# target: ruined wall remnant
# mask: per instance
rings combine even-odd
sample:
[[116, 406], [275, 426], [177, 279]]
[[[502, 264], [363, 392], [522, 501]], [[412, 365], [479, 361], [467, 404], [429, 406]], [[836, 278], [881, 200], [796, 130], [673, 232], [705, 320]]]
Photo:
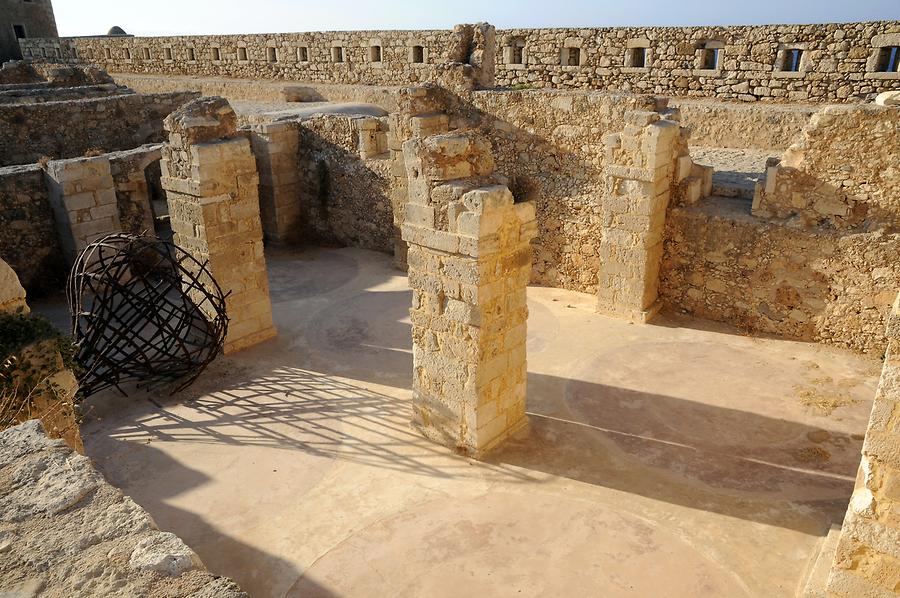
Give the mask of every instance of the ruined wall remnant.
[[748, 149], [784, 150], [793, 143], [817, 109], [815, 105], [803, 104], [743, 103], [705, 99], [679, 98], [669, 100], [669, 105], [680, 109], [682, 125], [690, 130], [690, 143], [692, 147], [706, 147]]
[[658, 295], [659, 270], [662, 253], [666, 211], [671, 197], [676, 140], [680, 133], [678, 122], [662, 119], [657, 112], [633, 111], [626, 114], [626, 128], [620, 133], [607, 136], [607, 187], [602, 208], [602, 238], [600, 248], [600, 264], [598, 309], [600, 313], [621, 317], [636, 322], [645, 322], [659, 310]]
[[[414, 424], [425, 436], [473, 456], [483, 454], [526, 425], [525, 394], [526, 376], [525, 349], [527, 312], [526, 290], [531, 268], [529, 241], [535, 236], [534, 209], [530, 203], [515, 204], [509, 189], [493, 173], [494, 164], [487, 141], [472, 131], [416, 136], [402, 144], [409, 184], [402, 226], [403, 239], [409, 243], [408, 262], [410, 284], [414, 291], [412, 308], [414, 376]], [[435, 114], [410, 118], [412, 130], [433, 132], [442, 122]]]
[[297, 123], [285, 122], [252, 125], [250, 138], [260, 177], [259, 195], [260, 199], [260, 213], [263, 230], [267, 242], [282, 244], [297, 242], [301, 237], [300, 183], [301, 179], [298, 168], [299, 133]]
[[116, 192], [119, 221], [123, 232], [139, 235], [144, 234], [154, 235], [155, 231], [155, 221], [152, 205], [152, 194], [146, 171], [151, 164], [161, 159], [162, 144], [151, 144], [128, 150], [107, 154], [110, 164], [110, 169]]
[[39, 294], [64, 287], [65, 265], [60, 248], [44, 172], [38, 164], [0, 168], [0, 259], [4, 260], [13, 268], [22, 284], [30, 293]]
[[900, 590], [900, 451], [900, 352], [900, 295], [893, 306], [887, 325], [888, 346], [862, 450], [862, 461], [858, 472], [855, 489], [846, 514], [827, 586], [827, 596], [837, 598], [849, 598], [895, 596]]
[[35, 163], [45, 156], [53, 158], [70, 158], [84, 155], [88, 150], [106, 152], [130, 149], [146, 143], [161, 142], [165, 137], [162, 122], [167, 115], [186, 102], [198, 96], [195, 92], [175, 92], [164, 94], [129, 94], [79, 100], [21, 104], [0, 104], [0, 165]]
[[753, 204], [753, 215], [768, 218], [792, 218], [809, 227], [825, 224], [839, 228], [849, 228], [864, 225], [868, 228], [883, 226], [890, 228], [900, 227], [900, 172], [897, 165], [897, 140], [900, 136], [900, 107], [868, 106], [834, 106], [825, 108], [814, 114], [797, 139], [788, 149], [779, 161], [768, 164], [765, 181], [758, 183]]
[[33, 420], [0, 432], [0, 475], [14, 483], [4, 484], [0, 492], [0, 533], [14, 541], [14, 549], [6, 551], [0, 562], [0, 578], [7, 582], [3, 589], [15, 596], [50, 595], [107, 595], [239, 598], [247, 597], [231, 580], [209, 574], [196, 554], [172, 533], [160, 531], [145, 510], [106, 482], [87, 457], [74, 453], [60, 441], [48, 439], [38, 421]]
[[49, 197], [64, 258], [67, 264], [71, 265], [79, 253], [90, 243], [99, 238], [122, 230], [119, 216], [117, 195], [110, 167], [110, 160], [106, 154], [96, 157], [51, 161], [44, 167], [50, 193]]
[[298, 164], [301, 179], [299, 201], [303, 236], [306, 241], [359, 247], [387, 252], [393, 251], [393, 231], [389, 184], [390, 169], [383, 123], [380, 118], [322, 114], [304, 120], [299, 124], [300, 141]]
[[884, 334], [890, 304], [900, 286], [900, 233], [845, 231], [825, 228], [799, 228], [751, 216], [745, 199], [720, 199], [671, 208], [666, 220], [665, 248], [661, 271], [660, 296], [667, 308], [735, 326], [743, 330], [777, 334], [793, 338], [828, 343], [878, 355], [883, 351], [886, 341]]
[[175, 244], [202, 263], [208, 260], [210, 272], [227, 296], [226, 309], [230, 321], [225, 348], [226, 353], [236, 351], [275, 336], [269, 295], [267, 272], [263, 249], [258, 190], [259, 177], [249, 138], [236, 132], [234, 111], [223, 98], [200, 98], [184, 106], [165, 119], [170, 141], [163, 147], [162, 184], [166, 192]]

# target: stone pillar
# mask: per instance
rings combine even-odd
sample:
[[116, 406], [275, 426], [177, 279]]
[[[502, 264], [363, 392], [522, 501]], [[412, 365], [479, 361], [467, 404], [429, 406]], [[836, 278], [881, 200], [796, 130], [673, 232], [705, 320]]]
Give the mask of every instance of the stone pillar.
[[162, 170], [162, 185], [166, 192], [175, 244], [202, 262], [208, 260], [211, 274], [227, 295], [226, 306], [229, 322], [225, 353], [233, 352], [275, 336], [268, 287], [267, 271], [263, 248], [258, 189], [259, 179], [249, 139], [235, 131], [235, 114], [226, 100], [215, 97], [194, 100], [166, 118], [165, 127], [169, 134], [169, 142], [163, 147]]
[[259, 191], [262, 226], [267, 241], [276, 244], [296, 243], [300, 239], [301, 211], [299, 196], [300, 178], [298, 168], [299, 133], [296, 123], [288, 122], [251, 125], [251, 137], [253, 152], [256, 158], [260, 179]]
[[[403, 239], [408, 242], [409, 281], [413, 290], [412, 323], [414, 371], [413, 384], [413, 425], [427, 437], [477, 458], [526, 425], [526, 287], [531, 273], [531, 240], [537, 234], [533, 203], [515, 204], [511, 193], [498, 177], [492, 177], [493, 165], [489, 142], [470, 132], [416, 137], [403, 144], [410, 196], [404, 210]], [[429, 115], [412, 121], [417, 130], [430, 127], [437, 119]]]
[[865, 439], [855, 488], [843, 524], [827, 586], [827, 596], [849, 598], [883, 597], [900, 595], [900, 295], [892, 307], [887, 328], [888, 345]]
[[678, 122], [663, 119], [657, 112], [633, 111], [626, 114], [626, 126], [623, 132], [610, 135], [606, 138], [606, 194], [602, 203], [602, 237], [600, 247], [601, 262], [598, 285], [598, 309], [600, 313], [642, 323], [647, 321], [659, 310], [658, 289], [666, 210], [670, 199], [677, 144], [680, 128]]
[[387, 144], [391, 161], [391, 201], [395, 228], [394, 243], [394, 266], [401, 270], [407, 270], [407, 243], [401, 238], [400, 229], [404, 221], [404, 211], [408, 198], [408, 180], [403, 145], [408, 140], [446, 132], [449, 130], [449, 116], [442, 112], [442, 90], [435, 85], [424, 86], [401, 89], [398, 95], [398, 111], [390, 114], [388, 122]]
[[64, 258], [68, 264], [72, 264], [79, 253], [89, 244], [95, 240], [112, 233], [121, 232], [116, 192], [108, 156], [91, 157], [51, 161], [44, 167], [48, 184], [50, 200]]

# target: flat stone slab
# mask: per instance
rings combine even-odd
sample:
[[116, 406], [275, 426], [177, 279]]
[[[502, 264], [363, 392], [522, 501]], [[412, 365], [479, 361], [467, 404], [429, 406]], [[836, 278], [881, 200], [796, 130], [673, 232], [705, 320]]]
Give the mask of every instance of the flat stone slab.
[[0, 596], [26, 597], [44, 595], [98, 596], [150, 596], [239, 598], [248, 596], [232, 581], [209, 574], [195, 553], [173, 534], [160, 531], [147, 513], [129, 498], [107, 483], [88, 458], [73, 452], [63, 441], [48, 439], [37, 419], [0, 431]]

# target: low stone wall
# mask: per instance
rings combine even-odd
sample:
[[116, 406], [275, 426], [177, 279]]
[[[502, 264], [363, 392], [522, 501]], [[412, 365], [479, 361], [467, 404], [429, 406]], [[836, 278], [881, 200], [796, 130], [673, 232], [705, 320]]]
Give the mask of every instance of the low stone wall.
[[706, 100], [672, 99], [669, 104], [680, 109], [682, 125], [690, 130], [690, 142], [692, 146], [746, 149], [785, 150], [800, 134], [803, 128], [819, 107], [808, 104], [755, 104]]
[[42, 157], [65, 158], [80, 156], [89, 150], [114, 151], [132, 148], [145, 143], [161, 142], [164, 138], [162, 121], [170, 113], [186, 102], [198, 96], [195, 92], [175, 92], [166, 94], [130, 95], [60, 102], [14, 105], [0, 105], [0, 165], [35, 163]]
[[0, 104], [20, 104], [75, 100], [128, 94], [132, 91], [114, 84], [99, 85], [71, 87], [53, 87], [25, 88], [5, 90], [0, 90]]
[[333, 84], [321, 83], [304, 85], [293, 82], [252, 79], [238, 79], [192, 76], [175, 76], [123, 73], [114, 74], [116, 81], [140, 93], [163, 93], [177, 91], [196, 91], [205, 96], [220, 96], [232, 101], [283, 102], [354, 102], [375, 104], [389, 111], [397, 110], [396, 94], [399, 86]]
[[661, 296], [667, 307], [697, 316], [731, 324], [749, 332], [766, 332], [799, 339], [824, 342], [880, 355], [886, 344], [885, 328], [891, 302], [900, 286], [900, 234], [872, 233], [846, 233], [825, 229], [805, 230], [753, 217], [748, 213], [745, 200], [719, 200], [671, 209], [667, 219], [665, 248], [660, 281]]
[[900, 136], [900, 107], [869, 105], [865, 106], [832, 106], [824, 108], [815, 114], [777, 164], [769, 164], [764, 183], [758, 184], [753, 204], [753, 214], [763, 217], [797, 220], [804, 226], [825, 225], [840, 228], [860, 227], [873, 228], [877, 227], [900, 228], [900, 171], [898, 167], [898, 140]]
[[60, 440], [49, 440], [36, 420], [0, 432], [0, 476], [7, 481], [0, 489], [0, 537], [6, 538], [7, 549], [0, 563], [0, 593], [13, 596], [56, 595], [93, 595], [247, 598], [238, 586], [226, 578], [216, 577], [206, 571], [198, 557], [174, 534], [160, 531], [147, 513], [130, 499], [108, 484], [94, 468], [88, 458], [75, 453]]
[[37, 164], [0, 168], [0, 257], [11, 266], [28, 292], [38, 295], [62, 288], [65, 276], [65, 268], [49, 201], [49, 192], [46, 185], [44, 171]]
[[304, 228], [301, 238], [308, 242], [347, 245], [388, 252], [394, 251], [393, 213], [390, 192], [392, 164], [387, 153], [364, 157], [360, 150], [361, 122], [379, 120], [372, 118], [358, 118], [335, 115], [321, 115], [302, 121], [300, 128], [299, 152], [301, 223]]

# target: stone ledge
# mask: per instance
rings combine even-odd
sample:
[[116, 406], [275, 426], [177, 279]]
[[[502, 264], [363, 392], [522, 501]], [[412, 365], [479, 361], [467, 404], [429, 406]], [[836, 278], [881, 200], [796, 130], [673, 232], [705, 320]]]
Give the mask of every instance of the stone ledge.
[[0, 478], [6, 480], [0, 491], [0, 596], [68, 595], [113, 596], [148, 596], [240, 598], [248, 597], [234, 582], [213, 575], [204, 568], [199, 558], [174, 534], [160, 531], [147, 512], [107, 483], [86, 457], [76, 454], [60, 440], [48, 439], [39, 421], [32, 420], [0, 432]]

